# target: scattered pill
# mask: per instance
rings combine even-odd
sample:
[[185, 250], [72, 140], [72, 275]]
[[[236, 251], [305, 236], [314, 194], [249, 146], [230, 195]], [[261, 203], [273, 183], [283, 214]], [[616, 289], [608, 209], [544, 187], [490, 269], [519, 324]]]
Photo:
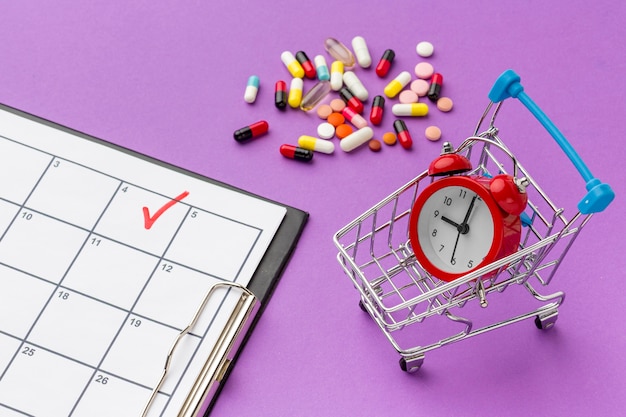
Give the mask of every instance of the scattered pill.
[[317, 128], [317, 132], [319, 137], [323, 139], [330, 139], [334, 137], [335, 135], [335, 126], [327, 122], [322, 122], [324, 123], [319, 124]]
[[399, 102], [404, 104], [417, 103], [419, 99], [417, 93], [411, 90], [403, 90], [399, 95]]
[[360, 36], [357, 36], [352, 39], [352, 45], [356, 59], [360, 67], [365, 68], [369, 68], [372, 62], [370, 53], [364, 38]]
[[340, 97], [344, 101], [347, 106], [351, 107], [354, 111], [358, 113], [362, 113], [364, 109], [363, 103], [357, 97], [353, 95], [347, 87], [343, 87], [339, 92]]
[[374, 133], [372, 127], [366, 126], [352, 133], [341, 140], [340, 145], [341, 149], [346, 152], [349, 152], [357, 148], [367, 142], [373, 138]]
[[413, 91], [420, 97], [426, 96], [430, 85], [425, 79], [418, 79], [413, 81], [412, 81], [410, 85], [410, 89]]
[[314, 155], [313, 151], [292, 145], [286, 144], [280, 145], [280, 153], [287, 158], [296, 160], [304, 162], [308, 162], [312, 160]]
[[340, 61], [334, 61], [331, 65], [331, 72], [330, 77], [331, 87], [333, 91], [338, 91], [342, 88], [343, 84], [344, 64]]
[[363, 117], [350, 107], [346, 107], [342, 110], [342, 114], [346, 120], [353, 124], [358, 130], [366, 126], [367, 126], [367, 122]]
[[413, 103], [405, 104], [399, 103], [401, 104], [394, 104], [392, 107], [392, 113], [396, 116], [426, 116], [429, 110], [428, 106], [424, 103]]
[[355, 65], [355, 61], [354, 56], [350, 50], [341, 42], [333, 38], [327, 38], [324, 42], [324, 46], [326, 50], [334, 59], [342, 62], [345, 66], [349, 68]]
[[349, 125], [344, 123], [345, 124], [341, 124], [336, 127], [336, 135], [339, 139], [343, 139], [349, 135], [353, 133], [354, 129]]
[[244, 99], [246, 102], [251, 104], [255, 102], [260, 84], [259, 77], [255, 75], [249, 77], [245, 91], [244, 95]]
[[327, 121], [329, 123], [335, 127], [335, 128], [340, 125], [345, 123], [345, 118], [342, 113], [334, 112], [332, 114], [328, 116]]
[[288, 104], [293, 108], [298, 108], [302, 100], [303, 88], [303, 82], [302, 78], [294, 78], [291, 80], [290, 87], [288, 97]]
[[327, 65], [325, 57], [322, 55], [316, 55], [314, 58], [314, 64], [316, 69], [317, 79], [321, 81], [327, 80], [328, 82], [330, 79], [330, 74], [329, 69]]
[[441, 129], [436, 126], [430, 126], [425, 129], [425, 138], [431, 141], [436, 141], [440, 139], [441, 137]]
[[343, 100], [339, 99], [334, 99], [330, 101], [330, 106], [334, 112], [341, 112], [346, 105], [345, 104]]
[[287, 104], [287, 100], [288, 96], [286, 82], [281, 80], [278, 80], [275, 85], [275, 105], [278, 109], [282, 109], [286, 108]]
[[382, 146], [380, 141], [376, 139], [370, 139], [368, 142], [368, 148], [374, 152], [378, 152], [381, 150]]
[[373, 99], [372, 107], [370, 113], [370, 121], [375, 125], [381, 125], [384, 112], [384, 107], [385, 101], [384, 96], [378, 95]]
[[411, 74], [407, 71], [403, 71], [393, 80], [387, 84], [383, 91], [386, 96], [390, 98], [393, 98], [398, 95], [403, 88], [408, 85], [411, 80]]
[[332, 154], [335, 149], [334, 143], [328, 140], [315, 138], [315, 137], [303, 135], [299, 137], [298, 142], [299, 147], [310, 150], [327, 154]]
[[241, 143], [264, 134], [268, 132], [269, 128], [268, 122], [264, 120], [260, 120], [248, 126], [239, 129], [234, 132], [233, 136], [236, 141]]
[[434, 47], [432, 43], [426, 41], [422, 41], [417, 44], [416, 49], [418, 55], [422, 57], [430, 57], [434, 52]]
[[333, 110], [330, 105], [326, 104], [322, 104], [317, 107], [316, 114], [322, 119], [326, 120], [327, 119], [329, 115], [333, 113]]
[[366, 101], [369, 97], [369, 93], [355, 73], [352, 71], [345, 71], [343, 75], [343, 82], [348, 89], [358, 98], [362, 101]]
[[415, 73], [418, 78], [424, 79], [428, 79], [433, 76], [434, 71], [434, 67], [430, 63], [426, 62], [419, 62], [415, 67]]
[[329, 81], [318, 81], [302, 98], [300, 105], [301, 110], [306, 111], [312, 110], [323, 99], [327, 96], [330, 91], [330, 85]]
[[430, 86], [428, 91], [427, 96], [431, 101], [435, 102], [439, 99], [442, 86], [443, 82], [443, 77], [440, 73], [436, 73], [432, 75]]
[[406, 149], [410, 149], [413, 143], [412, 138], [408, 129], [404, 121], [397, 118], [393, 125], [396, 133], [397, 139], [401, 146]]
[[312, 79], [316, 78], [317, 74], [315, 67], [309, 58], [304, 51], [298, 51], [295, 56], [296, 59], [300, 64], [304, 71], [304, 74], [307, 78]]
[[304, 70], [301, 65], [290, 51], [284, 51], [281, 55], [281, 59], [283, 63], [287, 69], [294, 78], [303, 78], [305, 74]]
[[387, 145], [392, 146], [396, 144], [397, 140], [396, 134], [392, 132], [387, 132], [383, 134], [382, 138], [383, 142]]
[[387, 75], [391, 67], [391, 65], [395, 57], [395, 53], [392, 49], [387, 49], [383, 54], [376, 67], [375, 71], [378, 76], [382, 78]]
[[446, 97], [442, 97], [437, 100], [437, 101], [436, 105], [439, 110], [443, 112], [448, 112], [452, 110], [453, 106], [453, 102], [450, 98]]

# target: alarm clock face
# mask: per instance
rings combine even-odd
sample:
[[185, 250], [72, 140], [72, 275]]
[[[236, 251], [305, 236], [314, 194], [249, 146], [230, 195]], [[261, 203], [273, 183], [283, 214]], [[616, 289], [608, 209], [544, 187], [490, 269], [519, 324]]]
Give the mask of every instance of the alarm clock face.
[[498, 211], [492, 205], [489, 193], [482, 185], [466, 177], [450, 177], [430, 184], [420, 195], [415, 203], [411, 221], [411, 241], [418, 260], [426, 270], [441, 279], [449, 281], [486, 264], [496, 256], [502, 242], [502, 219]]

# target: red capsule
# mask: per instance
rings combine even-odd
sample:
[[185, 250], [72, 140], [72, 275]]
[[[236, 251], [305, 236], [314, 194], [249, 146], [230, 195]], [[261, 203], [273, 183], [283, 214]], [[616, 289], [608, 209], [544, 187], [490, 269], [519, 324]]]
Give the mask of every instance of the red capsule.
[[292, 145], [286, 144], [280, 145], [280, 153], [287, 158], [305, 162], [311, 161], [313, 157], [313, 151]]
[[234, 132], [234, 139], [238, 142], [244, 142], [250, 139], [264, 134], [268, 132], [269, 126], [266, 120], [261, 120], [250, 125], [239, 129]]
[[435, 102], [439, 99], [442, 86], [443, 82], [443, 76], [439, 73], [434, 73], [432, 76], [431, 81], [428, 92], [427, 91], [427, 96], [430, 100]]
[[342, 114], [346, 120], [353, 124], [353, 125], [359, 129], [363, 128], [363, 127], [367, 126], [367, 122], [365, 118], [364, 118], [353, 109], [350, 107], [346, 107], [342, 110]]
[[339, 91], [340, 98], [351, 108], [357, 113], [361, 114], [363, 112], [364, 108], [363, 104], [360, 99], [353, 95], [348, 88], [344, 87]]
[[300, 63], [305, 72], [305, 76], [310, 79], [315, 79], [317, 76], [317, 72], [315, 67], [311, 61], [308, 57], [304, 51], [298, 51], [295, 56], [296, 60]]
[[408, 149], [412, 147], [413, 142], [410, 133], [407, 128], [405, 123], [403, 120], [397, 119], [393, 124], [397, 137], [398, 141], [403, 148]]
[[395, 53], [392, 49], [387, 49], [384, 53], [376, 67], [375, 72], [380, 78], [385, 77], [388, 73], [392, 63], [395, 57]]
[[275, 106], [279, 109], [285, 109], [287, 105], [287, 101], [288, 95], [286, 81], [278, 80], [275, 85]]
[[381, 125], [382, 121], [384, 110], [385, 99], [380, 94], [373, 99], [372, 107], [370, 113], [370, 121], [375, 125]]

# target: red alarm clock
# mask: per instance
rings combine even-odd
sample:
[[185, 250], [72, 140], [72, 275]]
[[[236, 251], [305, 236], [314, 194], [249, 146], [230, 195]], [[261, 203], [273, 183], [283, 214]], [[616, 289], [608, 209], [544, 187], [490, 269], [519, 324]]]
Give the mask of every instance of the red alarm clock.
[[[449, 143], [445, 143], [443, 153], [431, 163], [428, 174], [433, 177], [442, 177], [431, 182], [418, 196], [411, 210], [409, 224], [409, 235], [411, 244], [417, 260], [426, 272], [437, 278], [449, 282], [515, 252], [518, 248], [521, 236], [521, 223], [520, 216], [527, 204], [524, 179], [519, 179], [507, 174], [500, 174], [493, 177], [466, 174], [472, 169], [470, 161], [464, 156], [454, 151]], [[493, 276], [492, 272], [483, 277]]]

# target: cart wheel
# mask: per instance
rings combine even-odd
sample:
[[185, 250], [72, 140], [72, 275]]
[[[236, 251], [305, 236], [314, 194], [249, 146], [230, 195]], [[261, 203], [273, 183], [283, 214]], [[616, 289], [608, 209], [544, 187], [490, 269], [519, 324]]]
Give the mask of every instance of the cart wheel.
[[541, 330], [547, 330], [551, 328], [555, 325], [558, 318], [558, 310], [547, 314], [537, 315], [534, 321], [537, 328]]
[[424, 357], [423, 355], [418, 357], [407, 360], [406, 358], [402, 357], [400, 358], [399, 363], [401, 369], [406, 372], [411, 373], [417, 372], [423, 364]]

